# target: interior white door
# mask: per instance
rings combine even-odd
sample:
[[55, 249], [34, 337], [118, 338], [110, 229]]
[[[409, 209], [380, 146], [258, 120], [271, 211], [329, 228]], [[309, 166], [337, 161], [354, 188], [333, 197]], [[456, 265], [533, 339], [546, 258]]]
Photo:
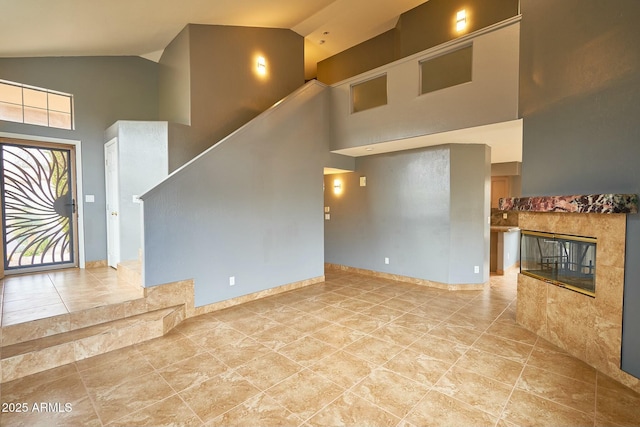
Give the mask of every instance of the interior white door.
[[117, 137], [105, 143], [105, 171], [106, 193], [106, 209], [107, 231], [108, 259], [108, 265], [116, 269], [120, 259], [120, 233], [119, 204], [118, 147]]

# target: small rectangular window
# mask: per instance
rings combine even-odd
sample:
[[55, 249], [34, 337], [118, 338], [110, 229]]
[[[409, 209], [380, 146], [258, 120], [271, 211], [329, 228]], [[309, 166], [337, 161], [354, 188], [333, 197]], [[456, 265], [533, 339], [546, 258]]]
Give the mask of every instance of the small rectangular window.
[[472, 81], [472, 45], [465, 47], [443, 55], [420, 62], [421, 72], [421, 94], [424, 94]]
[[73, 99], [72, 95], [41, 88], [32, 87], [8, 81], [0, 80], [0, 120], [73, 130]]
[[387, 77], [386, 74], [360, 83], [355, 84], [351, 86], [351, 90], [352, 112], [355, 113], [387, 104]]

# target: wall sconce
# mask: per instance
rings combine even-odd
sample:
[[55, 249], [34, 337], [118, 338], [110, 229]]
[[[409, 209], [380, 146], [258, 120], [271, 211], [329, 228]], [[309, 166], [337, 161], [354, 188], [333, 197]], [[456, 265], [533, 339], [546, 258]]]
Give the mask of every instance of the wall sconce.
[[466, 11], [467, 10], [463, 9], [459, 11], [458, 11], [456, 15], [456, 31], [460, 32], [460, 31], [464, 30], [467, 24], [467, 20]]
[[338, 195], [342, 193], [342, 183], [340, 179], [336, 179], [335, 178], [333, 187], [334, 193], [334, 194]]
[[266, 69], [266, 61], [264, 57], [263, 56], [259, 56], [257, 59], [257, 71], [259, 75], [266, 75], [267, 70]]

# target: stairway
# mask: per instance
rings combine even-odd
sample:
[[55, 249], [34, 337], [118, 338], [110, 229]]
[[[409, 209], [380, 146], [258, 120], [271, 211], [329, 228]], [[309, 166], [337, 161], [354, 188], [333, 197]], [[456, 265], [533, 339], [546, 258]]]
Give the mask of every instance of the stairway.
[[[193, 315], [193, 281], [184, 281], [144, 289], [144, 297], [137, 299], [114, 304], [110, 304], [81, 311], [3, 327], [0, 334], [0, 383], [9, 381], [135, 344], [163, 336], [186, 318]], [[119, 264], [118, 275], [120, 279], [125, 278], [132, 283], [140, 283], [140, 264], [135, 262]]]

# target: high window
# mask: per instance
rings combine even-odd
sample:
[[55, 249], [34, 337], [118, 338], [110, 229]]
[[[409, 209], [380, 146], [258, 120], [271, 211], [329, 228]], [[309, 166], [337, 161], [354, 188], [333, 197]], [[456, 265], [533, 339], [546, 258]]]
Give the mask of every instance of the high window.
[[73, 130], [73, 95], [46, 89], [29, 86], [0, 79], [0, 120]]

